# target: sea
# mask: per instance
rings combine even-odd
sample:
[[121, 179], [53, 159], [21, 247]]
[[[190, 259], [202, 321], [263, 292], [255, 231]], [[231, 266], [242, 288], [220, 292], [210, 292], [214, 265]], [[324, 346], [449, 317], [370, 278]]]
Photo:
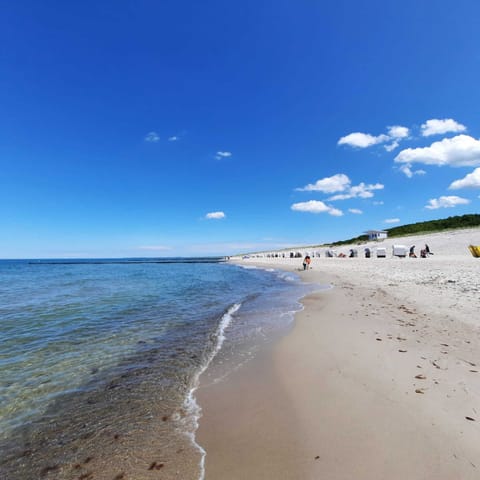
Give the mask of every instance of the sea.
[[258, 351], [291, 329], [295, 313], [301, 308], [300, 299], [321, 286], [302, 283], [296, 274], [277, 270], [238, 266], [217, 258], [161, 259], [31, 260], [0, 260], [0, 478], [9, 480], [50, 479], [164, 479], [203, 480], [206, 451], [197, 443], [195, 434], [201, 417], [201, 408], [195, 397], [201, 375], [208, 369], [212, 381], [223, 381], [233, 371], [252, 359]]

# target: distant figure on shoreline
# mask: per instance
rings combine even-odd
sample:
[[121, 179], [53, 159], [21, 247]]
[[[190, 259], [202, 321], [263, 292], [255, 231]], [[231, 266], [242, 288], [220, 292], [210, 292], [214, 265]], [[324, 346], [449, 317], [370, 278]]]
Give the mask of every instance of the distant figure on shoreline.
[[433, 253], [431, 252], [429, 247], [428, 244], [425, 244], [425, 251], [427, 255], [433, 255]]
[[303, 269], [306, 270], [310, 267], [310, 265], [311, 259], [309, 255], [306, 255], [303, 261]]
[[410, 247], [409, 256], [409, 257], [413, 258], [417, 258], [417, 257], [414, 250], [415, 250], [415, 245], [414, 245]]

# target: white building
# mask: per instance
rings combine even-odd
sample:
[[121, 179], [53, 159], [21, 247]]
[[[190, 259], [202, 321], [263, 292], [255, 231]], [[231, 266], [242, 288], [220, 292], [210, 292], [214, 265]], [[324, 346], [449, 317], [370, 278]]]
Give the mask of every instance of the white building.
[[370, 230], [365, 232], [369, 237], [370, 242], [371, 241], [376, 241], [386, 239], [388, 236], [388, 232], [386, 231], [372, 230]]

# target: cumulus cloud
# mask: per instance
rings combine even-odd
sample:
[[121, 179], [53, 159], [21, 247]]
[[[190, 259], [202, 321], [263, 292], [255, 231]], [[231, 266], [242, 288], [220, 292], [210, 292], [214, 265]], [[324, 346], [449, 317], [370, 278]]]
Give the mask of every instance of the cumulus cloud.
[[177, 136], [172, 136], [168, 138], [168, 141], [173, 142], [178, 141], [180, 138]]
[[389, 224], [399, 223], [400, 221], [400, 219], [398, 218], [388, 218], [390, 219], [386, 219], [385, 218], [384, 223]]
[[400, 140], [408, 137], [410, 132], [409, 128], [397, 125], [387, 127], [388, 134], [372, 135], [367, 133], [355, 132], [340, 138], [338, 142], [339, 145], [347, 145], [359, 148], [366, 148], [374, 145], [391, 142], [383, 147], [388, 151], [391, 151], [398, 147]]
[[375, 201], [371, 203], [373, 203], [373, 205], [382, 205], [385, 203], [382, 201]]
[[452, 132], [456, 133], [465, 131], [466, 127], [452, 119], [430, 119], [421, 125], [421, 131], [423, 137], [434, 135], [447, 133]]
[[342, 216], [343, 214], [342, 210], [337, 209], [325, 204], [324, 202], [315, 200], [309, 200], [311, 201], [296, 203], [291, 206], [291, 210], [297, 211], [313, 213], [317, 214], [322, 213], [327, 213], [333, 216]]
[[468, 174], [462, 179], [457, 180], [451, 183], [449, 189], [453, 190], [465, 188], [480, 188], [480, 167], [474, 170], [473, 172]]
[[395, 125], [396, 126], [392, 126], [388, 127], [388, 134], [390, 138], [400, 139], [409, 137], [410, 132], [409, 128], [403, 126]]
[[430, 165], [459, 167], [462, 166], [475, 166], [480, 165], [480, 141], [468, 135], [459, 135], [452, 138], [444, 138], [443, 140], [432, 143], [429, 147], [413, 148], [408, 148], [400, 152], [393, 160], [397, 163], [404, 163], [408, 164], [417, 163], [421, 163]]
[[386, 151], [390, 152], [397, 148], [400, 144], [400, 140], [408, 138], [410, 132], [409, 128], [401, 126], [395, 125], [397, 126], [392, 126], [388, 127], [388, 136], [393, 142], [384, 146]]
[[461, 197], [455, 196], [442, 196], [437, 199], [430, 199], [428, 203], [424, 208], [431, 209], [448, 208], [452, 208], [458, 205], [462, 205], [469, 204], [470, 200]]
[[354, 186], [350, 186], [346, 192], [341, 194], [338, 194], [328, 198], [329, 202], [330, 201], [344, 200], [354, 198], [370, 198], [374, 196], [373, 191], [383, 189], [384, 185], [379, 183], [375, 184], [366, 184], [362, 182], [358, 185]]
[[302, 188], [295, 189], [298, 191], [319, 191], [323, 193], [332, 193], [340, 191], [343, 191], [350, 186], [351, 181], [347, 175], [343, 174], [337, 174], [330, 177], [326, 177], [322, 179], [318, 180], [313, 184], [309, 184]]
[[353, 208], [348, 209], [349, 212], [353, 214], [363, 214], [363, 211], [359, 209]]
[[411, 170], [412, 165], [410, 164], [404, 164], [399, 167], [399, 170], [403, 173], [409, 178], [411, 178], [415, 175], [422, 175], [426, 174], [426, 171], [421, 169], [415, 170]]
[[396, 140], [389, 144], [384, 146], [385, 150], [389, 152], [394, 150], [395, 149], [399, 146], [399, 142]]
[[341, 192], [327, 199], [331, 201], [341, 200], [359, 197], [362, 198], [371, 198], [373, 195], [372, 191], [382, 189], [385, 187], [381, 184], [366, 184], [362, 182], [358, 185], [352, 187], [350, 178], [344, 174], [337, 174], [330, 177], [326, 177], [317, 181], [313, 184], [309, 184], [304, 187], [295, 189], [298, 191], [318, 191], [324, 193], [332, 193]]
[[228, 158], [232, 156], [232, 153], [228, 151], [217, 151], [215, 157], [215, 159], [220, 160], [224, 158]]
[[376, 136], [370, 134], [358, 132], [355, 132], [340, 138], [338, 142], [339, 145], [349, 145], [353, 147], [366, 148], [376, 144], [383, 143], [391, 139], [388, 135], [383, 134]]
[[206, 214], [205, 218], [208, 219], [215, 219], [213, 220], [223, 219], [226, 217], [225, 213], [222, 211], [217, 211], [215, 212], [211, 212]]
[[153, 132], [149, 132], [144, 138], [145, 141], [148, 142], [157, 143], [160, 139], [159, 135], [156, 132], [152, 131]]

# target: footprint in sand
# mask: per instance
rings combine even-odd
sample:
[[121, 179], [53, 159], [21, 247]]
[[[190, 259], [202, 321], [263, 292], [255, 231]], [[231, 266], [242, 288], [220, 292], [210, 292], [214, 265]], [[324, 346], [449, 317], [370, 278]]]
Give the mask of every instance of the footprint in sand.
[[475, 367], [476, 365], [475, 363], [464, 359], [459, 358], [461, 359], [458, 359], [470, 365], [471, 366]]
[[447, 361], [445, 360], [435, 360], [431, 362], [433, 366], [434, 366], [438, 369], [443, 370], [448, 370], [447, 363]]

